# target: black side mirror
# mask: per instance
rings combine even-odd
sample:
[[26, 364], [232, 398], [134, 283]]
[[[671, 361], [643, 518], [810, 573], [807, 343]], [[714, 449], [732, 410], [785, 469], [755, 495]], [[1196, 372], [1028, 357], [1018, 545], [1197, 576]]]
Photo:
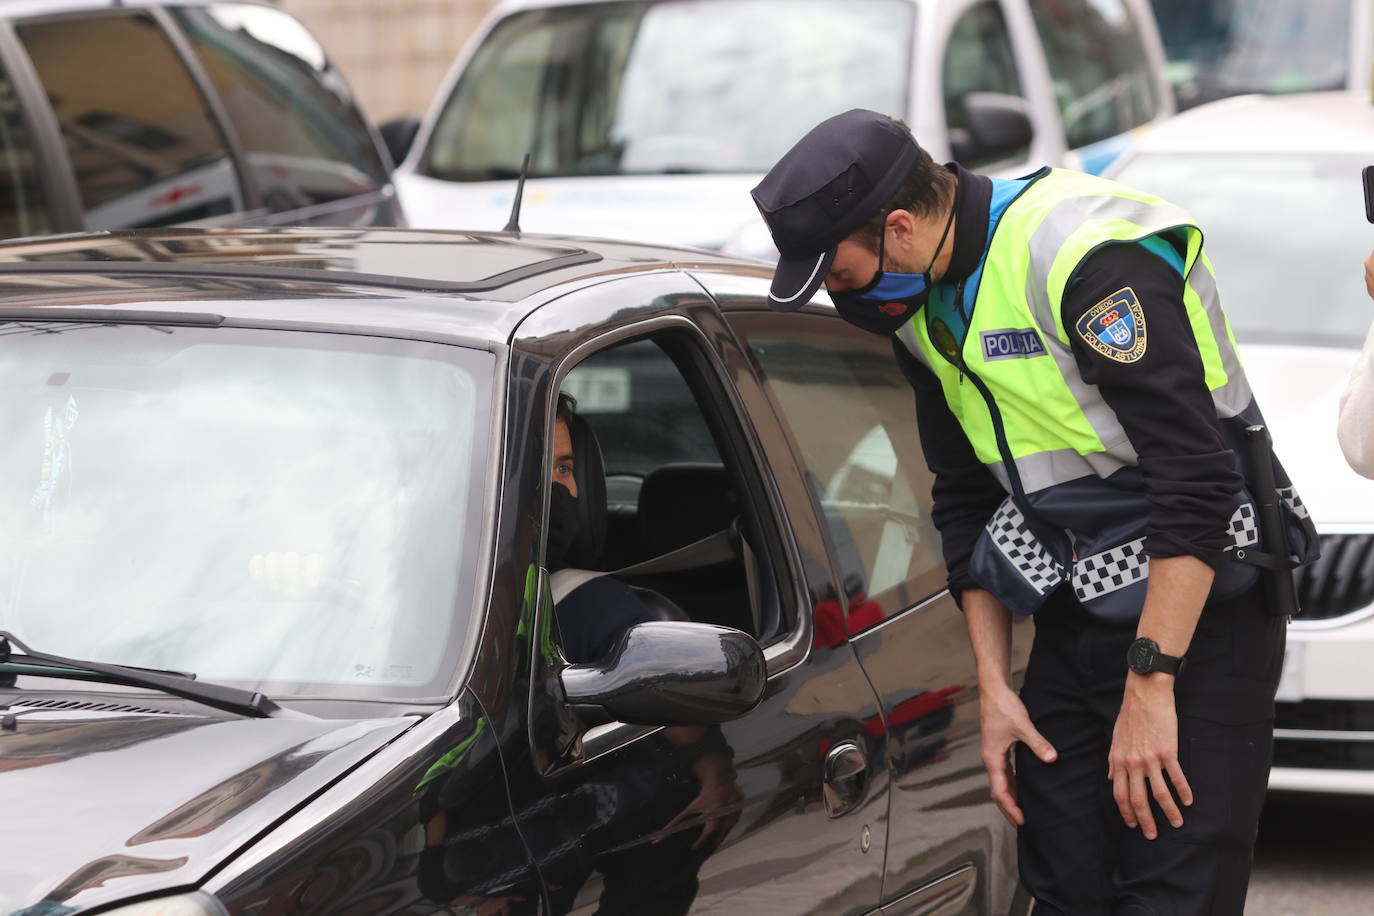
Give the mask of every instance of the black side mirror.
[[637, 624], [625, 632], [607, 658], [600, 663], [568, 666], [559, 674], [566, 700], [572, 706], [601, 713], [613, 720], [639, 725], [701, 725], [725, 722], [745, 714], [761, 701], [766, 682], [766, 664], [763, 651], [752, 637], [738, 630], [703, 623], [657, 621]]
[[380, 125], [379, 132], [391, 157], [393, 165], [399, 165], [407, 156], [420, 127], [420, 120], [412, 116], [403, 116]]
[[1000, 93], [972, 92], [965, 95], [962, 100], [967, 127], [962, 136], [952, 136], [952, 155], [962, 163], [984, 164], [1010, 158], [1026, 151], [1033, 140], [1034, 132], [1027, 101], [1019, 97]]

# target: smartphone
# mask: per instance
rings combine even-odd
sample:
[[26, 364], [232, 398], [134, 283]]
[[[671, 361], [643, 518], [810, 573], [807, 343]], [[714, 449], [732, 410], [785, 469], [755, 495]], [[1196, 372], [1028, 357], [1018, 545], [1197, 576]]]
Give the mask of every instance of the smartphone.
[[1374, 223], [1374, 166], [1365, 166], [1362, 171], [1364, 198], [1366, 219], [1371, 223]]

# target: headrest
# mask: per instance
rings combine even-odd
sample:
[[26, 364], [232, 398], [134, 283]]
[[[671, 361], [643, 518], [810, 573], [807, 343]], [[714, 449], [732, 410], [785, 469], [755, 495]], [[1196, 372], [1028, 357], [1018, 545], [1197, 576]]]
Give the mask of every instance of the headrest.
[[568, 424], [574, 455], [574, 478], [578, 489], [579, 533], [567, 555], [567, 566], [594, 569], [604, 549], [607, 523], [607, 501], [604, 463], [601, 450], [590, 423], [583, 417], [574, 414]]
[[639, 493], [638, 514], [646, 557], [658, 556], [727, 528], [739, 512], [724, 465], [717, 463], [675, 463], [661, 466], [646, 476]]

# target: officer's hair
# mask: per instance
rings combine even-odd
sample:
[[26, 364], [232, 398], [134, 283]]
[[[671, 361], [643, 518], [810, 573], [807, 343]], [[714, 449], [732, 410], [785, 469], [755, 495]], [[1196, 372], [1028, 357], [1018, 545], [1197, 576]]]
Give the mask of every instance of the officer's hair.
[[560, 392], [557, 398], [556, 415], [556, 419], [567, 423], [571, 429], [571, 421], [576, 412], [577, 404], [576, 400], [572, 395]]
[[[855, 231], [851, 237], [870, 251], [877, 254], [887, 216], [897, 209], [907, 210], [917, 216], [927, 216], [938, 211], [952, 199], [956, 184], [955, 176], [941, 164], [935, 162], [924, 148], [918, 148], [916, 161], [893, 195], [874, 217]], [[893, 118], [894, 122], [909, 132], [909, 128], [903, 121]]]

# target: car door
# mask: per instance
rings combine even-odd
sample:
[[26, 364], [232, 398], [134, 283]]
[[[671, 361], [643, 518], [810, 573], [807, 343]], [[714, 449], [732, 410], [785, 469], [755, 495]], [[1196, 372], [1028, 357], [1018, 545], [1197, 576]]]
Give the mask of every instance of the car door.
[[[830, 555], [843, 585], [843, 620], [851, 643], [882, 700], [884, 733], [892, 772], [888, 844], [883, 892], [885, 913], [922, 913], [938, 901], [943, 914], [1007, 913], [1016, 889], [1014, 834], [991, 803], [981, 759], [975, 665], [961, 614], [945, 586], [946, 573], [938, 533], [931, 518], [931, 478], [919, 446], [913, 395], [893, 356], [889, 340], [850, 327], [831, 311], [813, 307], [797, 314], [772, 313], [765, 306], [766, 281], [716, 275], [704, 276], [784, 421], [793, 450], [804, 466], [824, 522]], [[1028, 640], [1020, 636], [1014, 669], [1022, 671]]]
[[[553, 425], [550, 398], [560, 386], [581, 396], [580, 413], [596, 428], [605, 450], [612, 513], [633, 508], [641, 539], [622, 539], [622, 549], [655, 552], [672, 539], [728, 519], [745, 547], [730, 561], [654, 577], [620, 576], [672, 599], [692, 619], [729, 623], [751, 632], [765, 647], [769, 679], [760, 705], [734, 721], [698, 730], [585, 722], [549, 708], [543, 664], [561, 667], [561, 658], [536, 651], [530, 683], [530, 718], [528, 745], [507, 744], [512, 797], [555, 913], [764, 912], [774, 914], [873, 912], [879, 901], [887, 823], [886, 751], [876, 697], [843, 633], [814, 620], [838, 604], [822, 537], [801, 472], [792, 461], [766, 462], [763, 444], [782, 435], [770, 406], [708, 297], [682, 273], [664, 273], [598, 285], [541, 308], [521, 325], [513, 342], [511, 440], [544, 456]], [[558, 636], [550, 603], [542, 600], [534, 630]], [[547, 499], [548, 470], [534, 496]]]
[[964, 0], [958, 3], [924, 3], [918, 35], [918, 103], [912, 122], [916, 135], [937, 159], [955, 159], [967, 168], [1017, 176], [1045, 164], [1062, 165], [1067, 149], [1039, 46], [1023, 4], [1009, 0]]
[[1163, 53], [1152, 11], [1137, 0], [1045, 0], [1029, 4], [1037, 35], [1043, 50], [1068, 146], [1084, 171], [1098, 175], [1131, 146], [1131, 133], [1174, 113], [1174, 100], [1163, 74]]

